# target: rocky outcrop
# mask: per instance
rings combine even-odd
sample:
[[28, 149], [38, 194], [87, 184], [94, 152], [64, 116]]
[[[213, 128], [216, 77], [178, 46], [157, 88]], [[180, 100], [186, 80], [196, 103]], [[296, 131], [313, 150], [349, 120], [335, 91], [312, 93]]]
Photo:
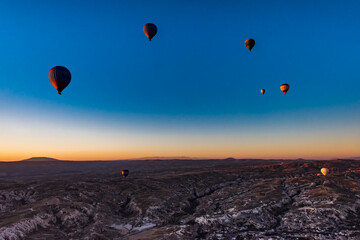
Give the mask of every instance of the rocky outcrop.
[[67, 175], [57, 179], [45, 179], [41, 181], [0, 184], [0, 239], [104, 239], [218, 239], [360, 239], [360, 172], [353, 168], [357, 163], [346, 164], [343, 170], [337, 163], [338, 172], [326, 177], [316, 175], [318, 162], [306, 162], [302, 163], [297, 161], [263, 165], [257, 168], [252, 166], [233, 168], [195, 170], [191, 168], [178, 172], [165, 172], [152, 175], [148, 172], [136, 177], [121, 178], [117, 175]]
[[12, 240], [25, 239], [28, 234], [33, 232], [39, 229], [40, 228], [46, 228], [51, 224], [55, 222], [55, 217], [49, 214], [40, 214], [31, 218], [22, 220], [9, 226], [0, 228], [0, 239], [8, 240]]

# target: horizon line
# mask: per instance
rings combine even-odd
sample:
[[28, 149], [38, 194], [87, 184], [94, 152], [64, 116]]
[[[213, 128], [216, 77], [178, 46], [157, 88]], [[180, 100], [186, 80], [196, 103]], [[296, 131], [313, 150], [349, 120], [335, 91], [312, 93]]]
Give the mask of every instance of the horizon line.
[[83, 162], [110, 161], [125, 161], [148, 160], [225, 160], [229, 159], [242, 160], [360, 160], [360, 157], [344, 157], [338, 158], [340, 157], [324, 158], [300, 158], [302, 157], [296, 158], [250, 158], [241, 158], [231, 157], [219, 158], [193, 157], [181, 156], [167, 157], [155, 156], [153, 157], [148, 157], [130, 158], [108, 159], [104, 159], [90, 160], [86, 159], [80, 160], [76, 160], [62, 159], [50, 157], [32, 157], [24, 159], [18, 160], [0, 160], [0, 162], [15, 162], [28, 161], [32, 159], [41, 159], [41, 158], [54, 160], [59, 161], [65, 161], [80, 162], [85, 161]]

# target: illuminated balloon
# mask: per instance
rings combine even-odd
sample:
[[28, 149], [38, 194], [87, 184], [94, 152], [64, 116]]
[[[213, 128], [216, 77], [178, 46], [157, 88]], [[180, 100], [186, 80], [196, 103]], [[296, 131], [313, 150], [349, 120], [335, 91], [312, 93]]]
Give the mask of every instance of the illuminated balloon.
[[325, 168], [321, 168], [321, 172], [325, 177], [328, 173], [329, 175], [329, 169]]
[[69, 84], [71, 80], [71, 75], [70, 71], [66, 68], [61, 66], [56, 66], [52, 68], [51, 68], [48, 74], [49, 79], [52, 85], [57, 89], [59, 95], [60, 94], [61, 96], [61, 93]]
[[126, 178], [129, 174], [129, 170], [126, 169], [122, 171], [122, 175]]
[[148, 23], [143, 26], [143, 30], [145, 34], [149, 39], [151, 42], [151, 39], [155, 36], [157, 32], [157, 28], [156, 25], [155, 25], [151, 23]]
[[261, 93], [264, 94], [265, 93], [265, 89], [261, 89]]
[[247, 39], [245, 42], [246, 49], [247, 47], [249, 50], [250, 52], [253, 47], [254, 47], [255, 43], [255, 40], [253, 39]]
[[286, 94], [289, 89], [289, 85], [287, 84], [282, 84], [280, 87], [281, 91], [285, 92], [283, 93]]

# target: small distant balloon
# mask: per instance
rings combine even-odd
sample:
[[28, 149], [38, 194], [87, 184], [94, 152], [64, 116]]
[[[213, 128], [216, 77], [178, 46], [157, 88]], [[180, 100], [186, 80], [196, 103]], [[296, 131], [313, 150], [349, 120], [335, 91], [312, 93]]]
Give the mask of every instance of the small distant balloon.
[[287, 84], [283, 84], [280, 86], [280, 90], [284, 92], [285, 95], [289, 89], [289, 85]]
[[246, 48], [250, 49], [248, 50], [251, 51], [255, 44], [255, 40], [250, 38], [246, 40], [245, 43]]
[[260, 93], [261, 92], [263, 95], [265, 93], [265, 89], [261, 89]]
[[71, 75], [70, 71], [66, 68], [62, 66], [56, 66], [52, 68], [51, 68], [48, 74], [49, 79], [51, 83], [57, 90], [59, 95], [61, 95], [61, 93], [69, 84], [71, 80]]
[[143, 26], [143, 30], [146, 36], [148, 37], [149, 41], [151, 41], [151, 40], [157, 33], [157, 28], [155, 24], [151, 23], [148, 23]]
[[122, 171], [122, 175], [126, 178], [129, 174], [129, 170], [125, 169]]
[[321, 172], [325, 177], [328, 173], [329, 175], [329, 169], [327, 168], [321, 168]]

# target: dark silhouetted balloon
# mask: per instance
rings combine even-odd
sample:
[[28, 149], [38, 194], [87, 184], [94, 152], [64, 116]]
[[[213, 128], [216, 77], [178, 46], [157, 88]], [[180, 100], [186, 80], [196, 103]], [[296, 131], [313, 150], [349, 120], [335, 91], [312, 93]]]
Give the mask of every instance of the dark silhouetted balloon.
[[70, 71], [66, 68], [61, 66], [56, 66], [52, 68], [51, 68], [48, 74], [49, 79], [52, 85], [57, 89], [59, 95], [60, 94], [61, 96], [61, 93], [69, 84], [71, 80], [71, 75]]
[[122, 171], [122, 175], [126, 178], [129, 174], [129, 170], [126, 169]]
[[289, 85], [287, 84], [282, 84], [280, 87], [281, 91], [285, 92], [283, 93], [286, 94], [289, 89]]
[[261, 89], [261, 93], [264, 94], [265, 93], [265, 89]]
[[145, 34], [149, 39], [151, 42], [151, 39], [155, 36], [157, 32], [157, 28], [156, 25], [152, 24], [153, 23], [148, 23], [144, 25], [143, 30]]
[[250, 49], [248, 50], [251, 51], [255, 44], [255, 40], [253, 39], [247, 39], [245, 42], [245, 43], [246, 48]]

